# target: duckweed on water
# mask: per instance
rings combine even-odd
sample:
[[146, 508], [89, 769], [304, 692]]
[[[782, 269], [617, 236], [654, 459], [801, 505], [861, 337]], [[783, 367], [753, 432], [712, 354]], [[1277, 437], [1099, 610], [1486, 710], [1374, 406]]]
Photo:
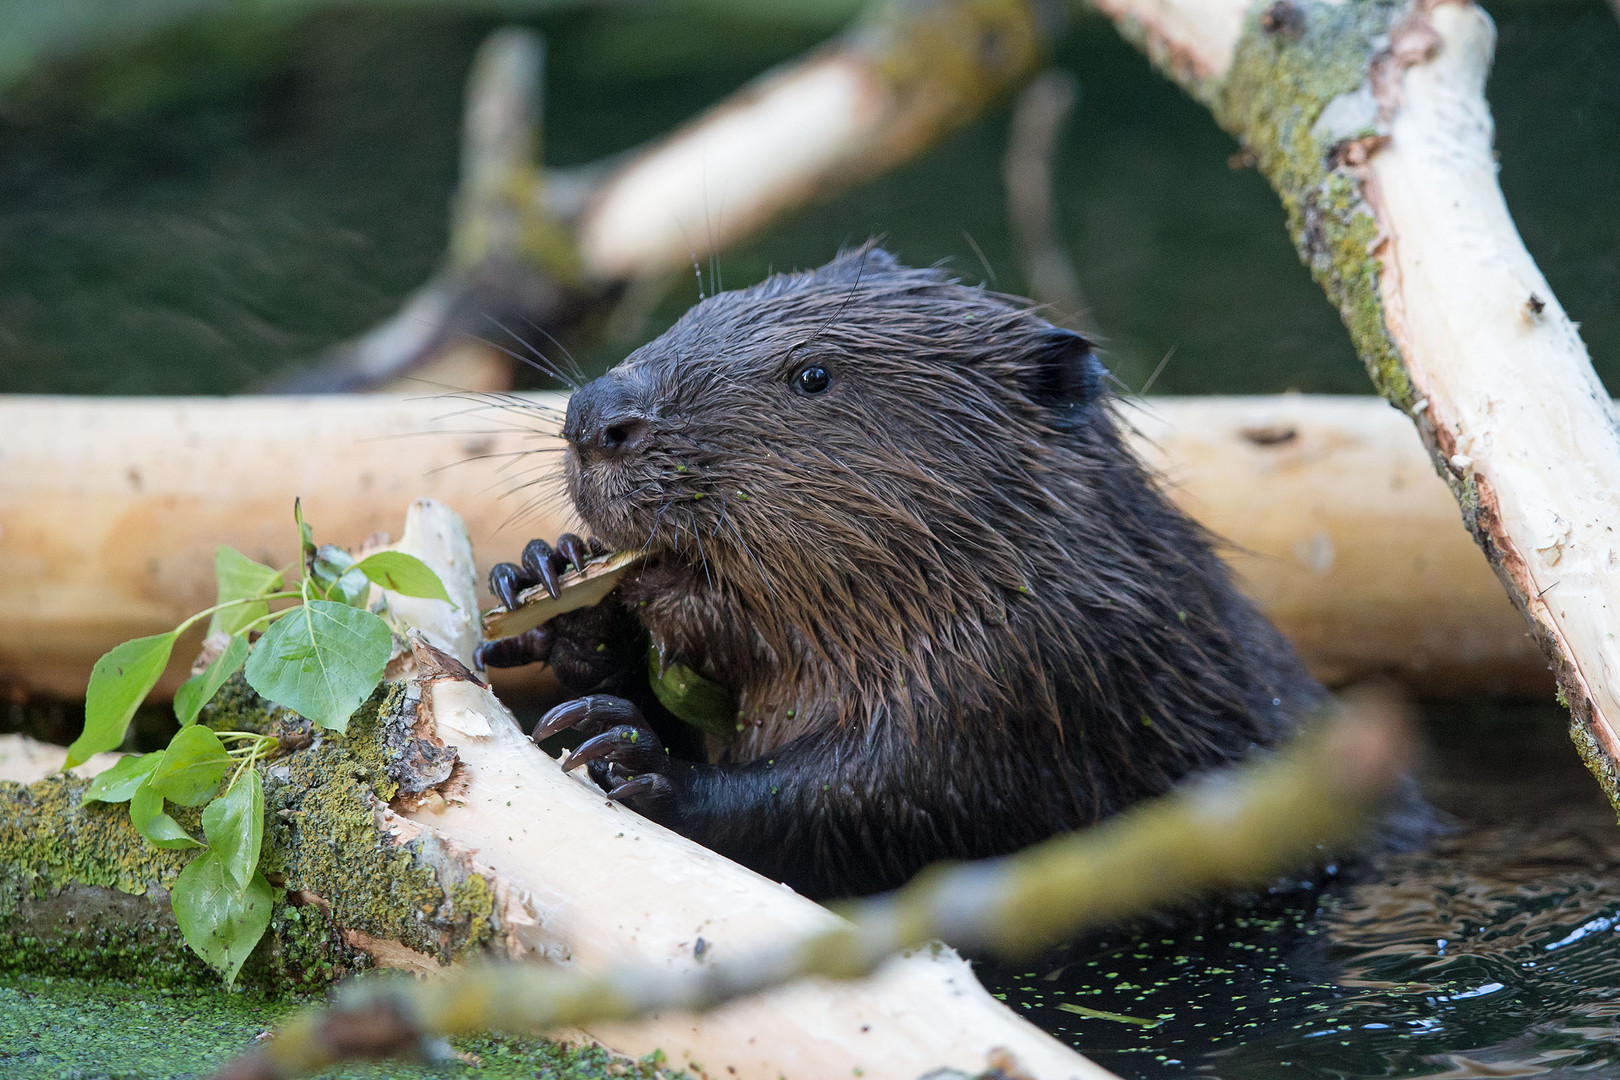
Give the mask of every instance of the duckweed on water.
[[[0, 976], [0, 1074], [11, 1080], [171, 1080], [204, 1076], [304, 1005], [304, 1000], [204, 989], [163, 989], [131, 983], [10, 975]], [[601, 1048], [571, 1048], [545, 1040], [486, 1036], [452, 1041], [462, 1060], [434, 1066], [396, 1062], [358, 1065], [323, 1074], [329, 1080], [592, 1080], [684, 1080], [685, 1073], [661, 1067], [663, 1059], [638, 1062], [614, 1057]]]
[[1224, 1080], [1370, 1080], [1374, 1077], [1603, 1074], [1620, 1044], [1620, 836], [1606, 803], [1562, 743], [1560, 715], [1517, 708], [1489, 728], [1478, 716], [1437, 729], [1436, 773], [1426, 784], [1430, 800], [1460, 819], [1459, 829], [1414, 852], [1390, 856], [1380, 872], [1295, 886], [1256, 901], [1106, 934], [1053, 954], [1032, 969], [980, 969], [988, 985], [1032, 1020], [1128, 1080], [1217, 1075]]

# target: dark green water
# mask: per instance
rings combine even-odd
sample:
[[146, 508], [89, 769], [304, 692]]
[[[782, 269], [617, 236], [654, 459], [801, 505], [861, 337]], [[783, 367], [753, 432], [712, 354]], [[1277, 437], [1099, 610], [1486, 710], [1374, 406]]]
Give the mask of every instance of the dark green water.
[[[299, 1004], [216, 990], [168, 990], [114, 983], [0, 974], [0, 1075], [9, 1080], [201, 1080], [291, 1016]], [[321, 1074], [329, 1080], [684, 1080], [685, 1073], [656, 1068], [652, 1062], [616, 1063], [599, 1047], [571, 1051], [535, 1041], [500, 1037], [457, 1039], [434, 1064], [390, 1062], [357, 1064]]]
[[1398, 855], [1360, 881], [1333, 879], [1200, 916], [1109, 934], [1026, 967], [985, 971], [986, 981], [1034, 1020], [1126, 1078], [1220, 1077], [1226, 1080], [1369, 1080], [1376, 1077], [1620, 1076], [1620, 827], [1569, 749], [1555, 708], [1515, 708], [1430, 711], [1431, 756], [1425, 786], [1430, 801], [1456, 818], [1456, 830], [1417, 852]]
[[[80, 66], [0, 105], [0, 392], [176, 393], [236, 391], [375, 323], [432, 270], [445, 240], [445, 205], [454, 181], [461, 84], [472, 53], [493, 22], [429, 12], [387, 17], [374, 11], [322, 18], [274, 33], [201, 23], [134, 53]], [[1081, 77], [1082, 101], [1062, 143], [1057, 211], [1112, 366], [1133, 387], [1173, 351], [1156, 389], [1164, 392], [1367, 391], [1367, 384], [1333, 311], [1297, 262], [1272, 195], [1256, 173], [1228, 168], [1233, 143], [1102, 23], [1083, 22], [1058, 59]], [[1491, 93], [1499, 124], [1503, 186], [1529, 246], [1575, 319], [1612, 388], [1620, 376], [1620, 20], [1595, 3], [1514, 5], [1497, 11], [1502, 40]], [[817, 40], [814, 32], [775, 25], [722, 23], [650, 5], [542, 21], [549, 43], [547, 160], [579, 164], [644, 141]], [[950, 259], [964, 276], [1023, 290], [1005, 223], [999, 169], [1006, 117], [995, 114], [899, 172], [790, 220], [721, 261], [727, 283], [747, 284], [774, 268], [819, 264], [842, 243], [880, 234], [910, 262]], [[680, 289], [647, 329], [651, 334], [695, 297], [695, 282]], [[611, 363], [623, 347], [574, 342], [595, 367]]]

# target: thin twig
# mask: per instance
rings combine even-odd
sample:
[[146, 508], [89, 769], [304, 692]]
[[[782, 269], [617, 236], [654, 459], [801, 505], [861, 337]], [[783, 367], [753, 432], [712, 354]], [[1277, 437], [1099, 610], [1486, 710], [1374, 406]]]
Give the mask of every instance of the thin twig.
[[1058, 323], [1083, 331], [1089, 328], [1089, 312], [1072, 259], [1060, 237], [1053, 200], [1055, 159], [1062, 131], [1079, 98], [1078, 81], [1069, 71], [1053, 68], [1044, 72], [1021, 93], [1013, 113], [1003, 167], [1009, 221], [1023, 259], [1025, 276], [1033, 299], [1050, 306]]
[[335, 1008], [303, 1012], [270, 1041], [223, 1067], [215, 1080], [288, 1080], [350, 1059], [432, 1055], [438, 1038], [486, 1030], [545, 1031], [597, 1022], [630, 1020], [659, 1011], [700, 1012], [808, 975], [851, 980], [871, 973], [889, 955], [937, 940], [1007, 956], [1026, 956], [1092, 927], [1214, 890], [1261, 884], [1350, 840], [1402, 771], [1407, 749], [1402, 705], [1388, 694], [1364, 691], [1344, 702], [1332, 719], [1285, 751], [1204, 780], [1090, 830], [1056, 838], [1012, 856], [974, 863], [936, 866], [895, 892], [844, 906], [848, 920], [810, 937], [725, 963], [708, 963], [682, 971], [634, 966], [592, 974], [565, 967], [513, 964], [459, 969], [428, 981], [369, 981], [346, 989]]

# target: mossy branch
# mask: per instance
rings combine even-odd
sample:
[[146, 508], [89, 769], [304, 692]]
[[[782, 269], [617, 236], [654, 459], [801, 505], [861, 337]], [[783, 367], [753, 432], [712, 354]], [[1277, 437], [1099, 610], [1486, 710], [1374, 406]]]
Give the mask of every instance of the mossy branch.
[[[359, 712], [346, 735], [322, 734], [311, 744], [307, 723], [261, 701], [238, 678], [204, 714], [204, 722], [223, 728], [281, 733], [297, 750], [271, 760], [265, 770], [266, 830], [260, 869], [289, 893], [274, 909], [270, 930], [243, 971], [242, 982], [268, 989], [317, 988], [372, 965], [378, 944], [443, 962], [482, 951], [494, 935], [488, 885], [464, 858], [424, 840], [396, 845], [379, 827], [378, 814], [399, 791], [402, 764], [418, 742], [408, 729], [414, 706], [403, 684], [388, 684]], [[9, 944], [0, 957], [3, 969], [139, 978], [152, 984], [215, 983], [218, 977], [186, 948], [169, 905], [169, 892], [191, 853], [159, 850], [137, 835], [124, 806], [82, 802], [87, 780], [62, 773], [28, 784], [0, 783], [0, 925]], [[197, 811], [175, 808], [176, 816], [195, 833]]]
[[[356, 339], [337, 346], [311, 366], [280, 377], [267, 388], [281, 392], [329, 392], [380, 387], [405, 378], [426, 361], [464, 343], [499, 337], [501, 324], [524, 326], [518, 316], [560, 332], [587, 308], [595, 290], [583, 280], [578, 253], [570, 231], [550, 208], [540, 158], [543, 129], [543, 43], [536, 31], [508, 27], [490, 35], [481, 46], [468, 77], [463, 127], [460, 182], [453, 203], [451, 239], [443, 266], [394, 315]], [[486, 345], [479, 350], [502, 368], [498, 382], [508, 382], [511, 358]]]

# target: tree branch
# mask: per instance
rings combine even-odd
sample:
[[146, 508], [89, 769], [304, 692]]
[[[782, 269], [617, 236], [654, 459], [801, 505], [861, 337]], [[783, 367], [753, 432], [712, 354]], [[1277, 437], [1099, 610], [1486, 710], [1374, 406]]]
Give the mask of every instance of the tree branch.
[[1049, 306], [1049, 319], [1081, 331], [1089, 329], [1090, 315], [1072, 260], [1060, 237], [1053, 197], [1056, 156], [1062, 130], [1079, 98], [1079, 81], [1068, 71], [1049, 69], [1023, 90], [1014, 109], [1002, 169], [1011, 229], [1018, 245], [1032, 299]]
[[1522, 244], [1497, 184], [1490, 114], [1482, 92], [1495, 38], [1489, 18], [1475, 4], [1458, 0], [1248, 3], [1244, 0], [1099, 0], [1095, 3], [1241, 140], [1280, 194], [1299, 253], [1340, 311], [1380, 393], [1411, 417], [1469, 527], [1552, 663], [1571, 709], [1576, 746], [1619, 809], [1620, 642], [1614, 613], [1619, 611], [1620, 429], [1578, 334]]

